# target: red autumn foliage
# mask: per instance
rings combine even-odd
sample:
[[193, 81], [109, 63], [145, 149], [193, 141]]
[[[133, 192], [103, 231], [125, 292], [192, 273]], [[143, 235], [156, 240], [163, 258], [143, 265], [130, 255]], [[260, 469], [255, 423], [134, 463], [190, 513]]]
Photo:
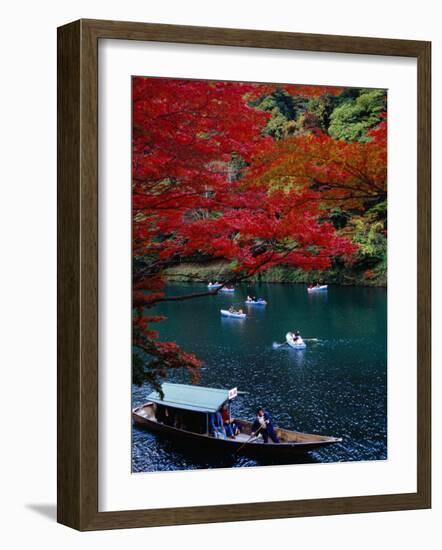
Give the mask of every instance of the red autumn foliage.
[[276, 84], [268, 83], [264, 84], [260, 84], [250, 91], [247, 98], [254, 99], [260, 98], [265, 95], [269, 95], [278, 90], [284, 90], [287, 94], [295, 96], [311, 97], [319, 97], [326, 94], [333, 95], [337, 95], [343, 92], [344, 88], [341, 87], [331, 86], [305, 85], [295, 84]]
[[320, 191], [318, 198], [321, 202], [336, 201], [350, 208], [356, 208], [369, 201], [385, 200], [387, 193], [387, 119], [384, 115], [382, 122], [375, 128], [368, 132], [369, 142], [346, 142], [334, 139], [319, 131], [293, 136], [283, 140], [274, 142], [257, 157], [248, 172], [248, 179], [265, 187], [272, 185], [286, 188], [307, 189]]
[[[275, 170], [279, 163], [288, 158], [291, 149], [284, 150], [269, 137], [262, 136], [261, 131], [270, 115], [249, 106], [249, 99], [274, 91], [275, 85], [245, 83], [181, 80], [134, 77], [133, 82], [133, 185], [133, 256], [141, 260], [133, 275], [134, 339], [134, 345], [155, 359], [153, 368], [162, 376], [169, 368], [187, 367], [193, 373], [200, 364], [194, 355], [183, 352], [174, 342], [158, 342], [157, 331], [150, 330], [149, 324], [158, 320], [143, 314], [143, 308], [164, 300], [179, 299], [163, 295], [163, 271], [184, 259], [191, 261], [220, 258], [233, 262], [232, 282], [239, 281], [270, 267], [283, 264], [307, 270], [312, 269], [322, 270], [330, 266], [333, 256], [350, 256], [356, 248], [347, 240], [337, 235], [331, 224], [321, 222], [320, 192], [310, 186], [285, 184], [265, 174], [266, 167]], [[341, 89], [286, 85], [287, 92], [308, 95], [338, 93]], [[312, 136], [310, 142], [298, 143], [297, 147], [319, 149], [330, 146], [324, 136]], [[316, 171], [319, 181], [326, 178], [325, 165], [319, 166], [305, 157], [304, 170]], [[233, 169], [235, 159], [241, 159], [241, 168]], [[337, 166], [332, 165], [333, 177], [338, 177]]]

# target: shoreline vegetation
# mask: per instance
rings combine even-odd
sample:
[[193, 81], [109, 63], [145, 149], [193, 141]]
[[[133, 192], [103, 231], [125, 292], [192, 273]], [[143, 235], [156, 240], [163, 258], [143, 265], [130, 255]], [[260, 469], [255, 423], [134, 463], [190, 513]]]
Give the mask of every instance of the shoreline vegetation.
[[[373, 276], [367, 279], [366, 270], [362, 270], [336, 267], [321, 272], [313, 271], [305, 271], [285, 266], [278, 266], [256, 274], [245, 281], [246, 284], [267, 283], [300, 284], [307, 284], [319, 282], [323, 284], [331, 284], [344, 286], [387, 287], [387, 273], [380, 265], [377, 270], [373, 270]], [[205, 282], [219, 280], [223, 281], [231, 279], [233, 275], [230, 262], [224, 261], [213, 261], [206, 265], [182, 263], [177, 266], [167, 269], [164, 275], [167, 282]]]

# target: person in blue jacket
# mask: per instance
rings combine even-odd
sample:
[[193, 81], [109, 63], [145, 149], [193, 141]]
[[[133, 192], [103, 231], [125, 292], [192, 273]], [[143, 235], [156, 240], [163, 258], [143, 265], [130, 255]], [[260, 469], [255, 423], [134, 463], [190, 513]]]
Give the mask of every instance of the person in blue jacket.
[[221, 438], [226, 439], [226, 432], [224, 427], [221, 413], [218, 411], [209, 415], [209, 434], [216, 438]]
[[257, 411], [255, 419], [252, 426], [252, 436], [261, 434], [264, 440], [264, 443], [267, 443], [269, 437], [275, 443], [279, 443], [280, 441], [275, 431], [273, 426], [272, 421], [270, 414], [261, 407]]

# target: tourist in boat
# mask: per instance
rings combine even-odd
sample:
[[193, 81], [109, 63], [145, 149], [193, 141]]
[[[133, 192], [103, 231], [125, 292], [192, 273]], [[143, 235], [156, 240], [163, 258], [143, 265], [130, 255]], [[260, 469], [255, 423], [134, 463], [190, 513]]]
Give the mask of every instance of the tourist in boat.
[[235, 310], [233, 306], [230, 306], [228, 311], [231, 313], [235, 313]]
[[155, 416], [158, 422], [168, 425], [171, 425], [168, 408], [164, 406], [160, 406], [156, 405], [155, 408]]
[[258, 433], [262, 435], [265, 444], [267, 443], [269, 438], [275, 443], [279, 443], [280, 441], [275, 431], [273, 426], [272, 421], [270, 414], [261, 407], [257, 411], [255, 419], [252, 426], [252, 436], [254, 436]]
[[221, 438], [226, 439], [226, 432], [224, 428], [223, 419], [222, 414], [218, 411], [215, 413], [211, 413], [209, 416], [209, 434], [216, 438]]
[[223, 422], [223, 426], [227, 437], [232, 438], [230, 439], [235, 439], [235, 427], [231, 420], [230, 415], [229, 409], [227, 404], [225, 404], [221, 410], [221, 414]]
[[297, 342], [301, 337], [300, 332], [297, 330], [296, 330], [292, 332], [293, 340], [295, 342]]
[[239, 426], [232, 420], [231, 419], [231, 424], [230, 422], [232, 432], [234, 436], [234, 438], [241, 433]]
[[251, 297], [248, 295], [247, 296], [247, 301], [249, 302], [253, 301]]

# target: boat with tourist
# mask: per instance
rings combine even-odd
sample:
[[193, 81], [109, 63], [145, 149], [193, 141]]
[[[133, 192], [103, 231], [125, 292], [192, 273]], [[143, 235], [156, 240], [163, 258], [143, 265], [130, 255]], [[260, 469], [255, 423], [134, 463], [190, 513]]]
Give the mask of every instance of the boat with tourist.
[[307, 347], [304, 341], [298, 332], [287, 332], [286, 335], [286, 341], [287, 343], [291, 348], [300, 350], [305, 349]]
[[221, 287], [222, 287], [222, 283], [214, 282], [216, 283], [209, 282], [207, 286], [207, 288], [212, 289], [217, 289]]
[[267, 305], [267, 301], [265, 299], [261, 298], [255, 298], [247, 297], [247, 298], [245, 301], [246, 304], [249, 305], [261, 306], [265, 306]]
[[307, 287], [307, 290], [309, 293], [314, 292], [327, 291], [328, 289], [328, 285], [322, 285], [316, 284], [318, 285], [311, 285]]
[[[138, 427], [188, 446], [189, 448], [233, 455], [241, 454], [262, 458], [282, 458], [295, 454], [303, 453], [341, 442], [342, 438], [316, 434], [310, 434], [277, 427], [272, 428], [279, 442], [270, 441], [266, 442], [260, 433], [251, 431], [254, 423], [244, 419], [231, 417], [231, 401], [238, 396], [237, 388], [222, 389], [171, 383], [162, 383], [161, 392], [154, 391], [148, 395], [145, 403], [133, 409], [132, 416], [134, 424]], [[218, 437], [211, 428], [213, 415], [220, 414], [221, 410], [226, 414], [235, 427], [236, 433], [233, 437]]]
[[227, 317], [239, 319], [244, 319], [248, 316], [241, 310], [233, 310], [232, 308], [228, 310], [221, 309], [220, 312], [222, 316]]

